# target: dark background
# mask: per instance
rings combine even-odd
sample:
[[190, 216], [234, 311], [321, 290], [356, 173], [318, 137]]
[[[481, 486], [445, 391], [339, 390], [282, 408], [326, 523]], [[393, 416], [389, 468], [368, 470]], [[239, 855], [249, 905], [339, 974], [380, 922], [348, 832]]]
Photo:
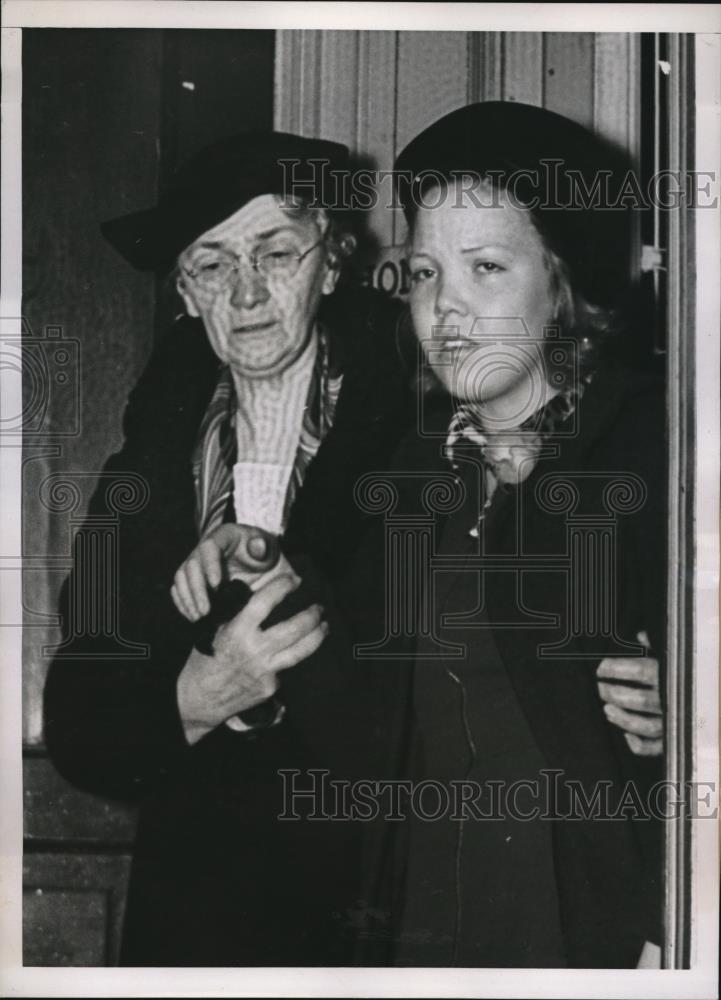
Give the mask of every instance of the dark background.
[[[23, 263], [25, 332], [54, 363], [43, 343], [56, 327], [63, 338], [77, 342], [63, 403], [51, 400], [40, 436], [26, 436], [24, 447], [24, 556], [68, 553], [68, 516], [49, 516], [36, 503], [41, 480], [54, 471], [90, 473], [88, 491], [109, 454], [121, 445], [121, 420], [127, 397], [149, 358], [156, 334], [167, 322], [153, 275], [135, 273], [100, 236], [99, 221], [152, 205], [164, 182], [179, 162], [213, 139], [252, 127], [273, 127], [274, 31], [37, 29], [23, 31]], [[26, 609], [25, 687], [26, 749], [25, 753], [24, 960], [26, 965], [103, 965], [115, 962], [134, 819], [131, 811], [75, 792], [56, 776], [37, 742], [44, 664], [30, 625], [47, 621], [47, 614], [33, 610], [54, 607], [54, 591], [67, 571], [62, 565], [55, 571], [27, 571], [24, 582]]]

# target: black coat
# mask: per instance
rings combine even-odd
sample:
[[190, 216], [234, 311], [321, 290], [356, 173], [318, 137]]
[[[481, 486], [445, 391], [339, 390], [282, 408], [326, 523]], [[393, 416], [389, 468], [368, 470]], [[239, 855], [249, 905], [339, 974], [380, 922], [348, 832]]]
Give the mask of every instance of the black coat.
[[[618, 639], [635, 644], [640, 629], [649, 632], [652, 653], [663, 663], [666, 638], [666, 545], [665, 400], [657, 380], [610, 369], [597, 372], [579, 406], [577, 433], [561, 443], [557, 457], [541, 458], [528, 480], [493, 502], [488, 530], [496, 548], [487, 556], [513, 554], [522, 537], [523, 571], [515, 574], [488, 569], [485, 576], [485, 605], [494, 638], [528, 725], [548, 768], [560, 770], [564, 780], [580, 781], [588, 794], [602, 781], [608, 785], [611, 814], [631, 782], [645, 806], [650, 788], [664, 777], [663, 759], [635, 756], [626, 745], [622, 733], [606, 721], [594, 674], [602, 655], [619, 655]], [[662, 824], [654, 819], [554, 820], [553, 845], [566, 964], [578, 967], [626, 967], [636, 963], [644, 939], [661, 942]], [[615, 637], [592, 640], [586, 631], [573, 637], [565, 656], [538, 657], [538, 646], [561, 641], [569, 626], [574, 584], [564, 573], [548, 569], [548, 558], [567, 554], [567, 513], [546, 495], [545, 503], [539, 501], [540, 483], [550, 474], [578, 488], [578, 503], [571, 513], [591, 518], [608, 515], [608, 503], [616, 504], [615, 586], [606, 597], [616, 619]], [[418, 777], [416, 763], [424, 752], [413, 711], [414, 668], [415, 634], [399, 635], [367, 666], [376, 692], [369, 738], [376, 777], [395, 780]], [[370, 965], [394, 964], [394, 945], [404, 894], [407, 824], [381, 821], [369, 825], [364, 847], [363, 914], [358, 961]], [[362, 546], [348, 585], [347, 607], [357, 637], [374, 641], [384, 636], [384, 581], [387, 577], [387, 545], [379, 530], [375, 542]], [[389, 475], [399, 494], [393, 515], [397, 521], [422, 513], [420, 483], [451, 472], [439, 449], [443, 438], [412, 432], [391, 462]], [[519, 598], [527, 612], [557, 616], [557, 628], [518, 627]], [[644, 485], [634, 502], [623, 488], [612, 497], [606, 486], [630, 476]], [[450, 411], [442, 400], [428, 427], [447, 429]], [[611, 577], [597, 568], [590, 574], [600, 587]], [[442, 530], [447, 513], [435, 517], [436, 534]], [[569, 805], [562, 790], [558, 804], [561, 815]], [[556, 502], [570, 494], [555, 493]]]
[[[353, 728], [345, 715], [361, 707], [340, 697], [334, 663], [320, 660], [281, 675], [280, 697], [288, 711], [281, 725], [245, 736], [220, 727], [190, 748], [185, 741], [175, 693], [176, 679], [193, 645], [193, 628], [176, 612], [169, 595], [174, 572], [196, 544], [191, 457], [200, 423], [217, 380], [218, 364], [197, 321], [179, 321], [157, 351], [126, 407], [123, 450], [109, 459], [89, 514], [104, 513], [109, 477], [141, 476], [150, 495], [144, 510], [119, 515], [118, 588], [103, 597], [118, 600], [121, 638], [148, 646], [147, 656], [106, 658], [106, 648], [88, 624], [73, 625], [69, 612], [70, 594], [102, 586], [102, 576], [93, 576], [77, 543], [75, 568], [62, 596], [66, 646], [50, 667], [45, 692], [45, 733], [48, 750], [59, 771], [81, 788], [105, 796], [141, 801], [121, 961], [129, 965], [348, 965], [352, 935], [345, 910], [356, 894], [358, 834], [349, 826], [276, 819], [284, 807], [282, 768], [306, 769], [326, 762], [325, 746], [342, 745], [346, 728]], [[292, 510], [284, 547], [304, 578], [304, 586], [277, 610], [280, 618], [319, 598], [328, 603], [327, 583], [345, 568], [362, 529], [364, 519], [353, 499], [353, 484], [360, 473], [386, 464], [408, 417], [408, 378], [400, 365], [395, 339], [398, 304], [375, 293], [345, 289], [324, 302], [324, 313], [344, 376], [334, 424], [312, 464]]]

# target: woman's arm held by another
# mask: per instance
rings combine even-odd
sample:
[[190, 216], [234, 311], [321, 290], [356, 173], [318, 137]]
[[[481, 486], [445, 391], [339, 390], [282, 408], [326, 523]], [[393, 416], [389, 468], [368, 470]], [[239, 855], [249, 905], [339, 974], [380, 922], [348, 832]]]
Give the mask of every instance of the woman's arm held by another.
[[[598, 689], [608, 721], [624, 731], [625, 740], [632, 752], [640, 756], [657, 756], [663, 753], [663, 721], [658, 660], [650, 656], [631, 658], [606, 658], [600, 664], [595, 675], [599, 678]], [[648, 634], [639, 631], [637, 639], [649, 648]], [[616, 681], [633, 682], [634, 686]]]
[[284, 575], [270, 580], [254, 593], [244, 608], [229, 622], [219, 628], [213, 644], [214, 655], [208, 656], [193, 649], [178, 678], [177, 687], [178, 707], [188, 743], [193, 744], [213, 729], [238, 713], [254, 707], [274, 695], [279, 685], [277, 676], [280, 671], [294, 666], [310, 656], [320, 647], [328, 631], [321, 606], [314, 604], [284, 621], [264, 629], [262, 625], [271, 613], [298, 585], [298, 578]]
[[225, 580], [242, 580], [254, 590], [270, 579], [282, 573], [292, 575], [292, 570], [280, 552], [278, 539], [259, 528], [243, 524], [227, 523], [220, 526], [202, 539], [177, 570], [171, 590], [171, 596], [178, 611], [190, 621], [196, 622], [211, 611], [211, 594]]

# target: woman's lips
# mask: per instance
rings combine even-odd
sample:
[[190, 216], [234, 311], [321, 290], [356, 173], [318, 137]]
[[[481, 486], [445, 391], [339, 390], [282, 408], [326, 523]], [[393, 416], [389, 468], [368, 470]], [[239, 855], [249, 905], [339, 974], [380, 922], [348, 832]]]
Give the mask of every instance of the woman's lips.
[[462, 338], [452, 338], [450, 339], [444, 339], [433, 343], [433, 346], [442, 350], [455, 350], [465, 348], [477, 347], [480, 346], [478, 341]]
[[272, 320], [270, 321], [260, 322], [244, 324], [233, 328], [233, 332], [240, 335], [265, 331], [277, 325], [277, 321]]

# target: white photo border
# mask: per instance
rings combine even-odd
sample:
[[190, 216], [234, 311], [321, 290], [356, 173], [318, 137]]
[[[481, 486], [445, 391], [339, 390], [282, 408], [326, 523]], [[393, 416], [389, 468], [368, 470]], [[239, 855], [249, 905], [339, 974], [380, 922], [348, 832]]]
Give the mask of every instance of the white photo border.
[[[658, 998], [705, 997], [717, 995], [718, 921], [718, 827], [715, 822], [694, 822], [694, 951], [691, 970], [656, 971], [554, 970], [181, 969], [22, 968], [20, 921], [22, 893], [21, 629], [5, 628], [0, 631], [4, 672], [0, 696], [1, 771], [0, 848], [0, 986], [5, 996], [364, 996], [623, 997], [631, 994]], [[2, 9], [2, 317], [21, 316], [21, 33], [23, 27], [319, 28], [431, 30], [600, 31], [676, 31], [697, 33], [697, 162], [721, 169], [721, 7], [716, 4], [575, 4], [279, 3], [198, 2], [191, 0], [83, 0], [74, 3], [51, 0], [3, 0]], [[698, 360], [696, 379], [697, 421], [697, 533], [695, 662], [700, 665], [695, 697], [696, 718], [705, 718], [697, 739], [697, 767], [718, 779], [719, 384], [719, 342], [721, 234], [718, 211], [696, 212], [696, 258], [699, 263], [695, 309]], [[0, 457], [2, 553], [21, 551], [20, 449], [3, 447]], [[0, 573], [1, 603], [12, 614], [21, 614], [21, 573]], [[2, 413], [18, 413], [17, 380], [7, 380], [3, 371]]]

